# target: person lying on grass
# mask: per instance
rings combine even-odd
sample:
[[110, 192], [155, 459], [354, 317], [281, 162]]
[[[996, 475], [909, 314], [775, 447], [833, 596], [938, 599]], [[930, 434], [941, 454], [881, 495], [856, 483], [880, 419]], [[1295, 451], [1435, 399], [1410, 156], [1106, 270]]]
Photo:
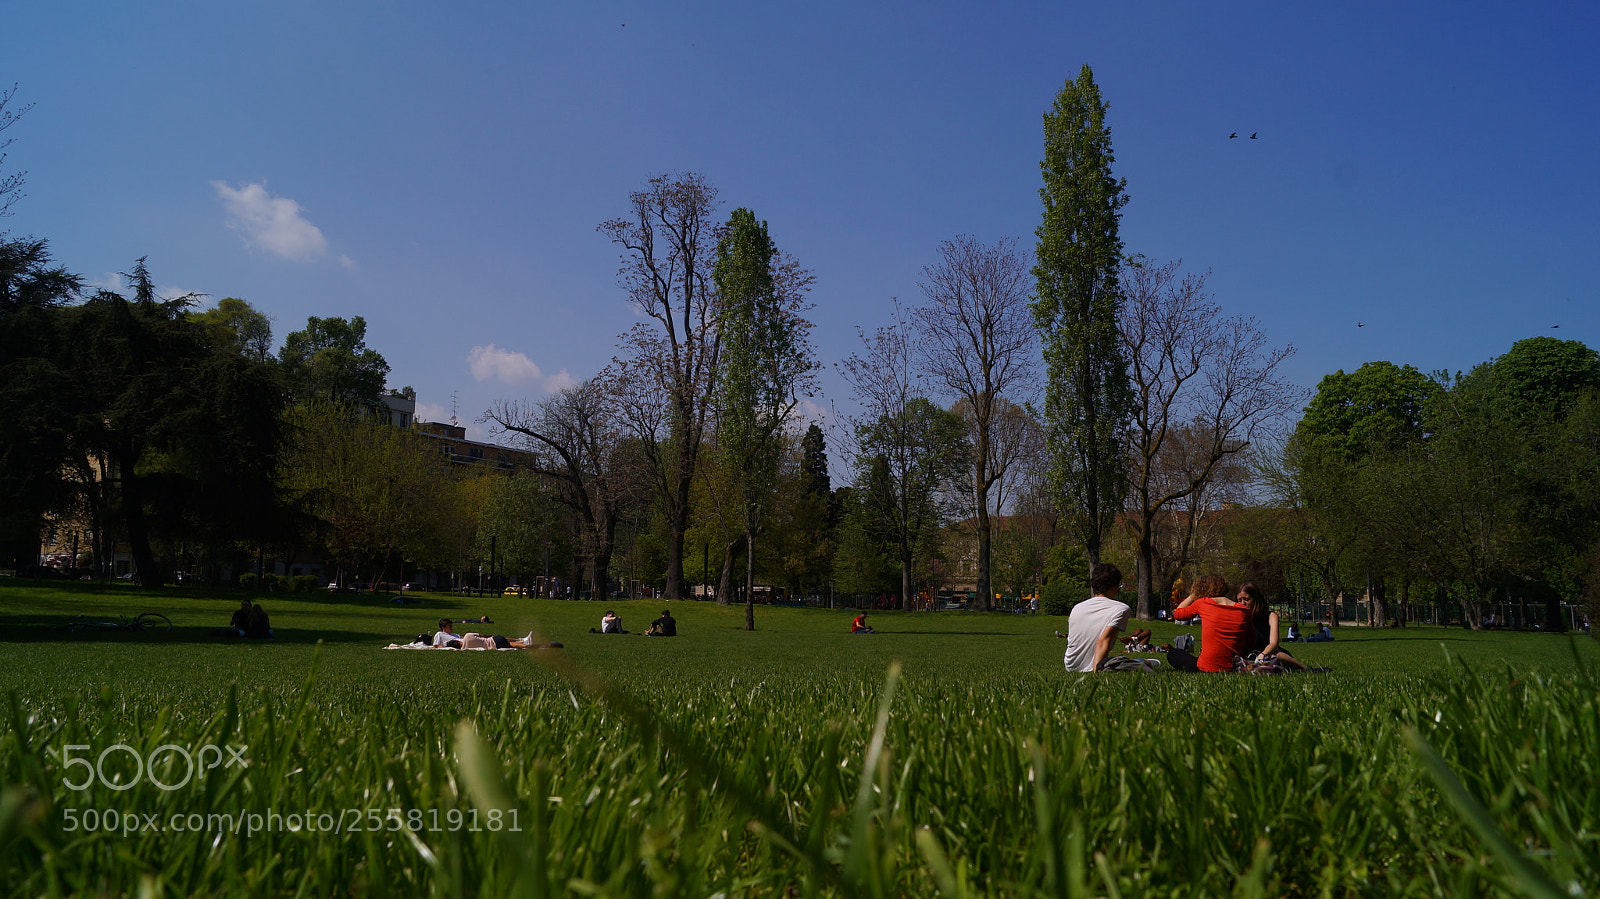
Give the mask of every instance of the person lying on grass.
[[527, 637], [520, 639], [507, 638], [499, 635], [483, 635], [471, 632], [459, 636], [454, 633], [454, 622], [450, 619], [441, 618], [438, 623], [439, 629], [432, 641], [434, 646], [439, 647], [462, 649], [522, 649], [534, 646], [531, 632]]
[[1127, 651], [1136, 652], [1149, 652], [1154, 650], [1149, 641], [1153, 635], [1151, 630], [1147, 628], [1139, 628], [1120, 640]]
[[1174, 609], [1173, 616], [1176, 621], [1184, 621], [1199, 616], [1201, 623], [1201, 650], [1197, 663], [1199, 670], [1205, 672], [1231, 672], [1235, 670], [1235, 658], [1248, 654], [1253, 631], [1249, 606], [1230, 598], [1227, 581], [1219, 575], [1203, 575], [1195, 579], [1191, 594]]
[[1235, 601], [1244, 603], [1251, 612], [1251, 630], [1250, 653], [1245, 658], [1274, 660], [1285, 669], [1304, 672], [1308, 668], [1280, 648], [1280, 621], [1278, 613], [1271, 610], [1264, 592], [1250, 582], [1240, 585]]

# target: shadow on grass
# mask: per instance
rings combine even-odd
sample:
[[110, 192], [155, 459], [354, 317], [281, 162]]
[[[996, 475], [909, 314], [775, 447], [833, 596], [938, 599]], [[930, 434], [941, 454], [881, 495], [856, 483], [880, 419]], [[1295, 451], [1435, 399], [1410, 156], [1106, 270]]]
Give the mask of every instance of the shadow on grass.
[[907, 630], [895, 628], [887, 630], [876, 630], [873, 635], [884, 635], [888, 636], [899, 635], [963, 636], [988, 636], [1011, 637], [1038, 636], [1019, 632], [975, 631], [953, 630]]
[[[379, 638], [368, 632], [345, 630], [276, 628], [271, 638], [252, 638], [215, 636], [211, 627], [174, 626], [170, 631], [160, 631], [88, 628], [79, 630], [53, 629], [50, 625], [66, 624], [71, 617], [58, 617], [42, 620], [37, 616], [26, 619], [21, 616], [0, 616], [0, 642], [37, 644], [44, 643], [78, 644], [93, 643], [109, 644], [254, 646], [265, 647], [276, 645], [311, 645], [321, 641], [328, 644], [351, 643], [374, 644]], [[415, 636], [396, 635], [390, 642], [401, 642]]]

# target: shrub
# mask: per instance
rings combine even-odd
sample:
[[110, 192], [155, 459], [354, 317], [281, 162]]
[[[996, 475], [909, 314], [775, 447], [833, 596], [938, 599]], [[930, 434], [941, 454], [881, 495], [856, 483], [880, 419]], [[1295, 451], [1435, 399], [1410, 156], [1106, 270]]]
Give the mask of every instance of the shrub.
[[272, 573], [265, 573], [261, 575], [261, 587], [267, 592], [279, 592], [284, 589], [282, 583], [284, 579], [277, 575]]
[[1040, 592], [1040, 608], [1046, 615], [1068, 616], [1073, 605], [1084, 596], [1084, 589], [1067, 578], [1059, 578], [1044, 585]]
[[238, 576], [238, 583], [241, 588], [253, 590], [258, 586], [259, 578], [258, 574], [254, 572], [244, 572]]
[[309, 575], [300, 575], [290, 578], [290, 586], [291, 592], [298, 593], [308, 593], [313, 591], [317, 588], [319, 579], [317, 577]]

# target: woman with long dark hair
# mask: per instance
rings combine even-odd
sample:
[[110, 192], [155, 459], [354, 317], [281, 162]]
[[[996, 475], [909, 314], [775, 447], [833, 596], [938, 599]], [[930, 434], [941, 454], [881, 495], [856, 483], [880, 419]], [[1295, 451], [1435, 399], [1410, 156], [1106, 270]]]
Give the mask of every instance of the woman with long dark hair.
[[1280, 648], [1280, 623], [1278, 613], [1272, 610], [1263, 591], [1251, 582], [1240, 585], [1235, 601], [1243, 604], [1249, 609], [1251, 629], [1248, 659], [1252, 655], [1258, 659], [1275, 660], [1284, 668], [1300, 671], [1307, 670], [1306, 666]]

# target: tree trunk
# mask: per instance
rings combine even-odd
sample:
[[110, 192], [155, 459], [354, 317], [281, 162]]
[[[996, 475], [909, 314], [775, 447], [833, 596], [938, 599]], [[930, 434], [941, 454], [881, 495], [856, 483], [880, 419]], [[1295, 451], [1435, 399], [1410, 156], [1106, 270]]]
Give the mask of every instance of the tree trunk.
[[717, 603], [721, 605], [729, 605], [733, 597], [733, 590], [732, 573], [735, 555], [744, 541], [744, 536], [740, 535], [729, 542], [725, 547], [723, 561], [716, 598]]
[[1386, 582], [1380, 575], [1372, 579], [1369, 591], [1370, 608], [1372, 617], [1371, 626], [1380, 628], [1387, 626], [1389, 612], [1386, 591]]
[[754, 608], [753, 598], [754, 594], [753, 563], [753, 534], [747, 534], [745, 542], [747, 567], [746, 578], [746, 589], [745, 630], [750, 631], [755, 631]]
[[986, 496], [980, 496], [977, 512], [977, 580], [976, 589], [983, 602], [983, 609], [990, 612], [994, 611], [991, 565], [992, 541], [992, 526], [988, 513]]
[[1146, 512], [1142, 515], [1141, 530], [1138, 541], [1136, 617], [1141, 620], [1148, 620], [1152, 617], [1154, 565], [1154, 548], [1152, 534], [1154, 516], [1148, 513], [1148, 503], [1145, 503]]
[[902, 610], [911, 608], [911, 593], [913, 558], [909, 543], [903, 542], [901, 550], [901, 560], [902, 580], [900, 600], [900, 606]]
[[124, 515], [128, 529], [128, 536], [139, 583], [145, 587], [159, 587], [164, 585], [164, 577], [156, 562], [150, 542], [143, 502], [142, 480], [133, 474], [133, 464], [125, 456], [119, 467], [122, 473]]

